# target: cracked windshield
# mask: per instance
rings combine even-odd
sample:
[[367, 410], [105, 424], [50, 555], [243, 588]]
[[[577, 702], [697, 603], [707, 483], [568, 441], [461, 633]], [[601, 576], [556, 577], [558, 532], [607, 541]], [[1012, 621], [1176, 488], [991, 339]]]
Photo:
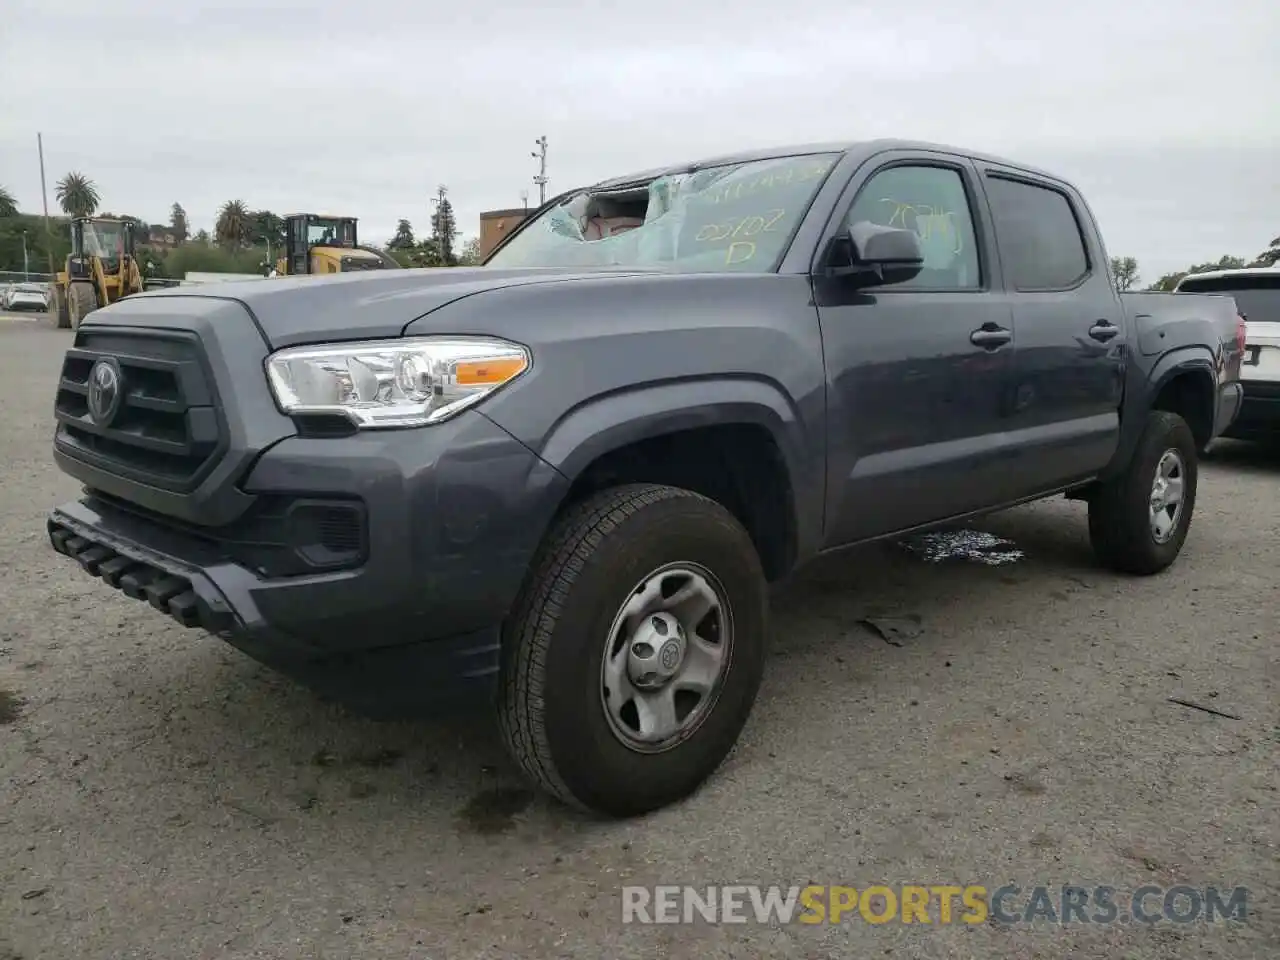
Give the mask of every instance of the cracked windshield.
[[834, 154], [818, 154], [750, 162], [661, 177], [643, 186], [579, 192], [538, 217], [487, 262], [496, 267], [601, 266], [656, 267], [692, 272], [736, 271], [755, 272], [773, 270], [810, 203], [838, 156]]

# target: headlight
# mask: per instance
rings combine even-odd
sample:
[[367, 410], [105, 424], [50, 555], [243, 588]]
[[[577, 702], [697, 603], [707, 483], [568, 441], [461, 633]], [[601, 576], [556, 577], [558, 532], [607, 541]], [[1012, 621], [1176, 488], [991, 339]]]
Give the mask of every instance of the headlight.
[[440, 422], [469, 407], [522, 374], [531, 364], [530, 352], [520, 345], [499, 339], [422, 337], [287, 349], [275, 353], [267, 359], [267, 376], [276, 401], [286, 414], [329, 413], [346, 416], [360, 429], [420, 426]]

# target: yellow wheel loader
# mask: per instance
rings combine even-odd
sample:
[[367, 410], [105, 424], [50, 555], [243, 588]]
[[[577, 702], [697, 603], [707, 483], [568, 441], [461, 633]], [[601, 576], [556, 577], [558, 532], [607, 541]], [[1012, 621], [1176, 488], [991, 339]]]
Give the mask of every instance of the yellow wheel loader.
[[284, 256], [269, 268], [268, 276], [303, 275], [322, 275], [331, 273], [393, 268], [400, 268], [400, 264], [388, 255], [373, 248], [358, 246], [355, 218], [302, 213], [284, 216], [285, 232]]
[[144, 281], [135, 255], [134, 225], [131, 221], [99, 218], [74, 218], [71, 222], [72, 247], [63, 269], [50, 285], [49, 312], [59, 328], [78, 329], [81, 322], [92, 311], [132, 294], [144, 291]]

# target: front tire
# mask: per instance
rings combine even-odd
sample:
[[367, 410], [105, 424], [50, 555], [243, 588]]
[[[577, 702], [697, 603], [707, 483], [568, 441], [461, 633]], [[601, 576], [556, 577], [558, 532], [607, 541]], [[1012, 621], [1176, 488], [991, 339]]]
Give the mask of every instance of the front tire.
[[1189, 530], [1195, 504], [1198, 476], [1197, 444], [1187, 423], [1175, 413], [1153, 410], [1126, 472], [1102, 485], [1089, 504], [1089, 534], [1096, 557], [1105, 565], [1121, 572], [1148, 576], [1163, 571], [1177, 559]]
[[700, 495], [674, 487], [640, 484], [604, 490], [569, 508], [548, 533], [505, 635], [498, 720], [508, 751], [527, 776], [548, 792], [578, 808], [621, 818], [649, 812], [686, 797], [713, 773], [732, 749], [751, 711], [763, 673], [767, 631], [768, 591], [759, 558], [748, 534], [723, 506]]
[[53, 317], [56, 328], [61, 329], [71, 329], [71, 321], [67, 299], [63, 288], [54, 282], [50, 287], [48, 311]]
[[71, 329], [78, 330], [80, 325], [87, 316], [99, 306], [97, 292], [92, 283], [81, 281], [70, 283], [68, 290], [68, 306]]

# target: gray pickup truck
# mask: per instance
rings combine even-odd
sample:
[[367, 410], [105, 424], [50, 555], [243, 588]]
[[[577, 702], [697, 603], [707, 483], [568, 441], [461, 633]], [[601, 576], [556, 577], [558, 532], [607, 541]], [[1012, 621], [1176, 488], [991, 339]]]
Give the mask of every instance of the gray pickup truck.
[[1057, 494], [1087, 502], [1092, 542], [1102, 563], [1135, 574], [1153, 574], [1173, 563], [1187, 535], [1196, 498], [1197, 454], [1237, 413], [1243, 329], [1229, 295], [1118, 295], [1090, 209], [1074, 187], [1053, 175], [971, 152], [895, 140], [763, 151], [644, 172], [562, 195], [538, 210], [476, 269], [393, 271], [265, 280], [141, 294], [98, 311], [77, 330], [56, 390], [55, 459], [86, 491], [48, 516], [51, 546], [111, 586], [367, 712], [385, 716], [464, 702], [492, 702], [510, 753], [533, 780], [568, 803], [619, 817], [654, 809], [692, 792], [729, 753], [749, 715], [765, 665], [769, 586], [818, 554]]

